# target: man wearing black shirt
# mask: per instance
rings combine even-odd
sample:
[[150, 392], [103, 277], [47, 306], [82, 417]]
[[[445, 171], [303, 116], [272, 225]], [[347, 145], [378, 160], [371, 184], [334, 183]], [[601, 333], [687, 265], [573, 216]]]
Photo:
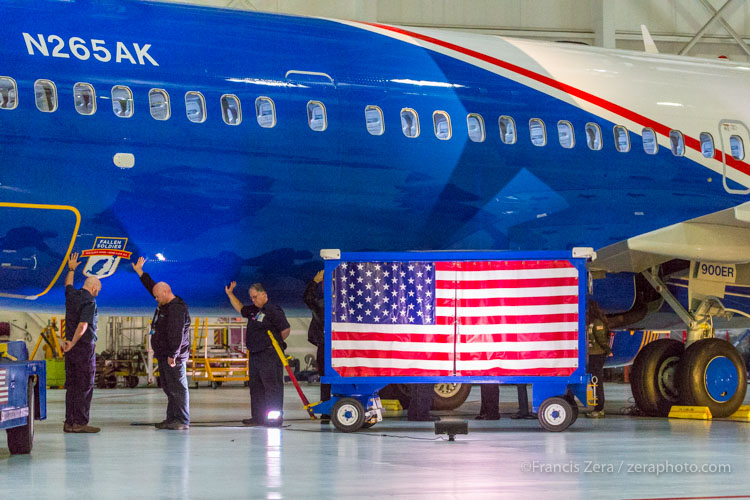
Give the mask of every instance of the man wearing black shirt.
[[101, 289], [101, 282], [92, 276], [86, 279], [81, 289], [74, 289], [74, 273], [79, 264], [78, 253], [73, 253], [68, 260], [68, 270], [65, 281], [66, 314], [65, 335], [63, 350], [65, 354], [66, 392], [66, 416], [63, 429], [65, 433], [98, 433], [100, 428], [88, 425], [95, 375], [95, 348], [98, 312], [95, 298]]
[[168, 399], [166, 419], [154, 425], [158, 429], [183, 430], [189, 429], [189, 399], [185, 365], [189, 352], [189, 344], [190, 318], [187, 305], [181, 298], [174, 295], [169, 285], [164, 282], [155, 283], [148, 273], [143, 272], [143, 266], [146, 260], [143, 256], [132, 266], [139, 276], [143, 285], [152, 295], [158, 303], [152, 322], [151, 345], [158, 363], [161, 385]]
[[[253, 304], [245, 306], [232, 294], [237, 282], [233, 282], [224, 289], [235, 310], [248, 320], [246, 336], [246, 343], [249, 353], [249, 385], [251, 400], [251, 419], [242, 419], [245, 425], [273, 425], [280, 426], [282, 422], [283, 396], [283, 366], [272, 344], [267, 332], [270, 330], [279, 344], [282, 350], [286, 348], [285, 340], [290, 332], [290, 326], [281, 307], [268, 302], [268, 296], [263, 286], [259, 283], [252, 284], [248, 292]], [[279, 412], [272, 419], [268, 419], [269, 412]]]

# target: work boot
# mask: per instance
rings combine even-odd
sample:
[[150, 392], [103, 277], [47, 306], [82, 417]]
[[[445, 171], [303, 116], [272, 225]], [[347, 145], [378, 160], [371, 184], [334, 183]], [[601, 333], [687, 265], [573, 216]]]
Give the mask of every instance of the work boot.
[[71, 433], [96, 433], [100, 432], [100, 428], [92, 426], [87, 425], [73, 424], [71, 427]]
[[73, 431], [73, 425], [66, 422], [65, 422], [63, 427], [63, 431], [66, 433], [72, 433]]
[[166, 425], [166, 429], [173, 430], [188, 430], [190, 425], [179, 422], [173, 422]]
[[493, 415], [481, 414], [481, 413], [474, 418], [477, 420], [498, 420], [501, 418], [499, 414], [497, 415]]
[[169, 424], [170, 423], [166, 420], [163, 421], [158, 423], [157, 422], [154, 426], [158, 429], [167, 429]]

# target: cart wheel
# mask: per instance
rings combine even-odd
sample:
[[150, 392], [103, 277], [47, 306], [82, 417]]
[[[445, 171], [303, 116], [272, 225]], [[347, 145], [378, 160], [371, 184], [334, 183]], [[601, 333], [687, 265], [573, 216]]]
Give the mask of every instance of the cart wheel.
[[211, 383], [211, 387], [214, 389], [216, 389], [222, 386], [222, 382], [220, 381], [214, 381]]
[[574, 411], [570, 402], [563, 397], [552, 397], [545, 400], [540, 406], [538, 412], [538, 418], [542, 427], [551, 432], [559, 432], [568, 428], [574, 422]]
[[331, 414], [331, 420], [336, 428], [343, 432], [354, 432], [363, 427], [365, 410], [361, 402], [352, 398], [342, 398], [334, 404]]
[[377, 420], [373, 418], [373, 419], [371, 422], [367, 422], [367, 421], [363, 423], [362, 428], [365, 429], [369, 428], [373, 426], [377, 423]]
[[139, 382], [139, 377], [137, 376], [128, 376], [127, 379], [127, 384], [129, 388], [134, 388], [138, 386]]

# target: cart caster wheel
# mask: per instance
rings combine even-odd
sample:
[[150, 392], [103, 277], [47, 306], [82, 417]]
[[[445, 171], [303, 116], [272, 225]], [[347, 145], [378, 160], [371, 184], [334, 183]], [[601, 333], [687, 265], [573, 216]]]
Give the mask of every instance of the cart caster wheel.
[[214, 389], [216, 389], [222, 386], [222, 382], [220, 381], [215, 381], [211, 383], [211, 387]]
[[343, 432], [354, 432], [363, 427], [365, 411], [364, 406], [358, 400], [351, 398], [342, 398], [334, 404], [331, 414], [331, 421], [337, 429]]
[[363, 429], [367, 429], [373, 426], [377, 423], [376, 419], [375, 421], [369, 422], [364, 422], [362, 426]]
[[569, 401], [562, 397], [553, 397], [545, 400], [540, 406], [538, 412], [538, 418], [542, 427], [551, 432], [559, 432], [568, 428], [575, 420], [573, 408]]

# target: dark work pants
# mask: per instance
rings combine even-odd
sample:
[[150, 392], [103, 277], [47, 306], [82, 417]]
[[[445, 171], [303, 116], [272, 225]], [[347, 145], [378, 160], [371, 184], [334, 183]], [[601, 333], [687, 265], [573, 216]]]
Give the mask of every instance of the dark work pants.
[[[495, 418], [499, 416], [499, 385], [495, 384], [481, 384], [481, 400], [480, 415], [486, 416], [490, 418]], [[517, 391], [519, 408], [518, 413], [525, 416], [529, 413], [528, 406], [528, 396], [525, 384], [517, 384]]]
[[161, 386], [168, 399], [166, 418], [167, 423], [180, 423], [189, 425], [190, 421], [189, 412], [189, 398], [185, 364], [179, 363], [172, 367], [169, 366], [167, 358], [157, 357], [159, 370]]
[[481, 384], [481, 400], [480, 415], [490, 418], [499, 418], [499, 385], [495, 384]]
[[607, 354], [597, 354], [595, 355], [589, 355], [589, 372], [593, 375], [597, 377], [598, 381], [597, 385], [595, 387], [595, 392], [597, 399], [597, 403], [594, 407], [594, 411], [600, 411], [604, 409], [604, 405], [605, 399], [603, 387], [603, 366], [607, 357]]
[[431, 416], [429, 412], [432, 406], [432, 394], [434, 390], [434, 384], [410, 384], [411, 390], [409, 405], [407, 415], [408, 420], [423, 420]]
[[[321, 377], [326, 373], [324, 373], [325, 367], [325, 345], [321, 343], [322, 344], [317, 346], [316, 365], [318, 371]], [[320, 388], [320, 401], [328, 401], [331, 396], [331, 385], [321, 383]]]
[[265, 424], [267, 413], [272, 410], [283, 411], [283, 366], [277, 354], [272, 347], [263, 351], [249, 354], [249, 386], [251, 401], [251, 416], [258, 423]]
[[66, 395], [66, 414], [65, 423], [71, 425], [75, 424], [82, 425], [88, 424], [95, 377], [95, 344], [78, 341], [69, 352], [65, 353]]

